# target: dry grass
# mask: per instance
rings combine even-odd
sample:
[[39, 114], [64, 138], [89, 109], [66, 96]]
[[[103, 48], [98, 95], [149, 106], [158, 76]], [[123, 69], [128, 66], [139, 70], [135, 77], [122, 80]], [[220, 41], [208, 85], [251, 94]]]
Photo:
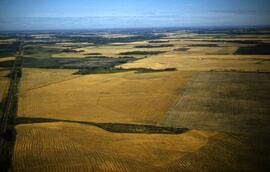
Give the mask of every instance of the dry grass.
[[195, 73], [193, 77], [187, 85], [184, 93], [180, 95], [174, 106], [171, 107], [162, 123], [166, 126], [185, 127], [197, 129], [232, 132], [237, 133], [251, 133], [266, 132], [270, 131], [269, 123], [270, 119], [269, 115], [270, 111], [268, 107], [270, 103], [270, 89], [269, 91], [270, 83], [270, 74], [247, 73], [219, 72], [198, 72], [200, 73]]
[[0, 58], [0, 62], [8, 61], [11, 60], [15, 60], [15, 57], [9, 56], [11, 57], [4, 57]]
[[131, 63], [120, 65], [123, 68], [129, 69], [132, 68], [146, 68], [148, 67], [161, 69], [168, 68], [176, 68], [180, 71], [229, 71], [264, 72], [270, 71], [270, 64], [266, 62], [270, 60], [270, 56], [256, 55], [251, 56], [247, 55], [190, 55], [168, 54], [159, 55], [136, 61]]
[[192, 47], [189, 51], [188, 49], [188, 54], [192, 54], [193, 55], [197, 54], [202, 55], [231, 55], [239, 48], [235, 46], [229, 47], [231, 46], [227, 46], [225, 47]]
[[[260, 164], [260, 160], [265, 158], [265, 154], [259, 154], [261, 150], [253, 149], [253, 143], [261, 143], [261, 140], [252, 141], [249, 137], [222, 133], [192, 130], [180, 135], [166, 135], [156, 134], [152, 135], [146, 134], [125, 134], [111, 133], [95, 127], [86, 125], [63, 123], [44, 123], [42, 124], [21, 125], [17, 126], [17, 139], [13, 159], [13, 171], [95, 171], [153, 171], [157, 172], [166, 171], [218, 171], [222, 168], [225, 171], [251, 171], [264, 170], [264, 164]], [[235, 158], [236, 157], [245, 157], [245, 162]]]
[[[103, 56], [112, 57], [117, 57], [121, 56], [119, 54], [124, 52], [137, 51], [155, 51], [157, 48], [134, 48], [135, 45], [146, 45], [144, 44], [139, 44], [135, 43], [129, 44], [121, 44], [121, 46], [117, 45], [117, 42], [116, 44], [106, 45], [96, 46], [92, 46], [74, 49], [78, 51], [82, 51], [84, 52], [70, 53], [65, 53], [53, 54], [52, 57], [55, 58], [82, 58], [90, 56], [86, 54], [93, 53], [99, 53], [103, 55]], [[173, 50], [174, 47], [164, 47], [162, 48], [158, 48], [158, 52], [159, 51], [169, 51]], [[133, 57], [144, 57], [144, 55], [136, 55]]]
[[9, 38], [11, 39], [2, 39], [0, 40], [0, 44], [9, 44], [17, 41], [17, 39], [13, 38]]
[[[159, 121], [184, 86], [191, 73], [189, 72], [167, 72], [139, 74], [131, 72], [112, 74], [89, 75], [83, 76], [76, 76], [77, 78], [71, 75], [69, 70], [57, 70], [57, 75], [54, 70], [25, 69], [21, 85], [21, 89], [18, 115], [28, 117], [41, 117], [65, 119], [74, 120], [102, 122], [121, 122], [144, 123], [155, 123]], [[59, 78], [65, 76], [65, 80], [61, 81]]]
[[110, 133], [95, 127], [76, 124], [56, 123], [45, 123], [43, 124], [21, 125], [17, 127], [17, 142], [15, 148], [15, 152], [13, 160], [14, 171], [65, 171], [69, 170], [84, 171], [145, 171], [156, 170], [170, 162], [182, 157], [190, 152], [194, 152], [206, 144], [209, 137], [215, 134], [213, 133], [195, 131], [191, 131], [182, 135], [158, 135], [136, 134], [124, 134]]
[[132, 34], [134, 35], [130, 34], [114, 34], [108, 33], [106, 34], [102, 34], [98, 35], [101, 36], [105, 38], [111, 38], [109, 39], [116, 38], [125, 38], [138, 36], [136, 35]]
[[[216, 36], [222, 37], [227, 40], [243, 40], [248, 39], [243, 35], [238, 38], [231, 38], [227, 35], [211, 34], [204, 35], [182, 32], [166, 33], [167, 37], [159, 40], [167, 41], [175, 47], [155, 48], [134, 48], [134, 46], [148, 44], [148, 41], [125, 43], [116, 43], [99, 46], [90, 46], [76, 49], [85, 52], [53, 54], [53, 57], [62, 58], [75, 57], [79, 58], [89, 56], [88, 53], [99, 53], [104, 56], [117, 57], [119, 53], [133, 51], [169, 51], [165, 54], [149, 56], [144, 59], [118, 66], [126, 69], [135, 68], [147, 68], [158, 69], [175, 68], [179, 71], [168, 72], [146, 73], [122, 72], [124, 73], [85, 75], [72, 75], [76, 70], [24, 69], [20, 87], [18, 117], [39, 118], [107, 123], [128, 123], [161, 125], [190, 128], [188, 132], [178, 135], [154, 134], [129, 134], [112, 133], [90, 125], [84, 125], [76, 123], [53, 122], [49, 123], [23, 124], [17, 126], [17, 137], [13, 159], [14, 171], [150, 171], [161, 172], [186, 171], [190, 172], [199, 171], [266, 171], [269, 167], [270, 148], [268, 144], [270, 140], [269, 129], [269, 74], [259, 72], [270, 72], [270, 56], [230, 55], [241, 45], [237, 43], [215, 43], [220, 47], [195, 47], [189, 45], [196, 44], [210, 44], [212, 40], [220, 40]], [[172, 50], [184, 47], [190, 47], [188, 52], [178, 52]], [[255, 36], [247, 40], [261, 40], [268, 41], [267, 37], [259, 37]], [[113, 38], [124, 37], [129, 35], [105, 35]]]
[[20, 88], [20, 92], [23, 93], [28, 90], [37, 89], [35, 88], [45, 87], [48, 85], [55, 84], [61, 82], [63, 82], [70, 79], [76, 78], [79, 76], [73, 75], [71, 75], [77, 71], [78, 70], [74, 70], [56, 69], [42, 69], [28, 68], [24, 68], [23, 71], [23, 76], [21, 80], [22, 83]]

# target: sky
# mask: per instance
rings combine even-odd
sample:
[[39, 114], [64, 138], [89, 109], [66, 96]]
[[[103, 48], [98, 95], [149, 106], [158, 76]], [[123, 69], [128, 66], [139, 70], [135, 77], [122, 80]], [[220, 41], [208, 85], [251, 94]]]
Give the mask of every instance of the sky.
[[0, 0], [0, 30], [26, 30], [69, 29], [88, 29], [111, 28], [136, 28], [159, 27], [187, 27], [202, 26], [206, 27], [221, 26], [245, 26], [270, 25], [270, 0]]

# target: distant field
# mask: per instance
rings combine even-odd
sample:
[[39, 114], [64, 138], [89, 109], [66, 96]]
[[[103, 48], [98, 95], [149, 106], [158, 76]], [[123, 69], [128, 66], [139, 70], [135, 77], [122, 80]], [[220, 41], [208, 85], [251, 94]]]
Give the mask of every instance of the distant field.
[[180, 71], [228, 71], [251, 72], [270, 72], [270, 65], [268, 62], [270, 58], [269, 56], [261, 55], [254, 56], [242, 55], [187, 55], [167, 54], [159, 55], [140, 60], [134, 62], [121, 65], [120, 66], [125, 69], [140, 68], [140, 67], [145, 68], [149, 67], [154, 69], [171, 68], [175, 68]]
[[269, 31], [252, 29], [248, 30], [230, 29], [156, 30], [142, 30], [87, 32], [82, 31], [37, 33], [0, 34], [0, 98], [4, 98], [9, 82], [9, 69], [13, 64], [19, 43], [22, 38], [24, 49], [22, 77], [19, 84], [17, 117], [15, 123], [17, 133], [12, 164], [12, 171], [42, 171], [46, 172], [63, 171], [91, 171], [95, 172], [112, 171], [132, 171], [174, 172], [243, 171], [247, 172], [266, 171], [270, 168], [270, 156], [269, 97], [270, 80]]
[[[136, 52], [141, 51], [145, 52], [154, 51], [163, 51], [169, 53], [173, 53], [173, 49], [186, 48], [190, 49], [184, 53], [195, 55], [218, 55], [243, 54], [248, 54], [251, 50], [247, 51], [246, 49], [251, 45], [255, 47], [259, 52], [254, 52], [250, 54], [267, 54], [266, 50], [258, 50], [255, 45], [263, 43], [261, 42], [269, 43], [270, 41], [269, 37], [254, 35], [247, 36], [243, 35], [236, 36], [232, 36], [221, 34], [204, 34], [204, 35], [189, 33], [162, 33], [159, 35], [164, 35], [166, 36], [148, 35], [141, 36], [137, 35], [107, 34], [96, 36], [90, 36], [78, 34], [71, 37], [68, 35], [57, 38], [60, 40], [54, 40], [51, 42], [31, 42], [31, 44], [26, 47], [25, 52], [26, 56], [40, 58], [85, 58], [92, 54], [97, 54], [104, 56], [117, 58], [120, 55], [129, 52]], [[132, 54], [136, 57], [140, 57], [156, 55], [157, 54]], [[158, 39], [152, 39], [154, 38], [160, 38]]]

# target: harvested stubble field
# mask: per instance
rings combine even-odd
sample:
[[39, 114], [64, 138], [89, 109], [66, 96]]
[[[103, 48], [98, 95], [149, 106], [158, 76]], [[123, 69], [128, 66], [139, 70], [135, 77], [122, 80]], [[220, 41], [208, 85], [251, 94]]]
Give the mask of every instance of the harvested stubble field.
[[192, 78], [186, 86], [185, 90], [179, 97], [167, 113], [167, 115], [161, 125], [177, 127], [186, 127], [196, 129], [233, 132], [236, 133], [251, 133], [266, 132], [270, 131], [269, 121], [270, 123], [270, 110], [268, 107], [270, 103], [270, 73], [246, 73], [224, 72], [198, 72], [193, 74]]
[[[143, 59], [138, 59], [116, 66], [119, 70], [114, 73], [110, 68], [107, 74], [73, 74], [82, 69], [61, 69], [61, 65], [57, 67], [39, 68], [31, 66], [24, 68], [20, 86], [17, 120], [17, 136], [12, 163], [13, 171], [145, 171], [186, 171], [190, 172], [213, 171], [267, 171], [270, 167], [270, 158], [269, 107], [269, 87], [270, 57], [266, 55], [235, 55], [234, 53], [242, 47], [249, 47], [251, 43], [262, 40], [267, 43], [269, 37], [262, 35], [245, 35], [209, 33], [191, 33], [185, 32], [169, 32], [154, 34], [148, 40], [149, 34], [133, 41], [133, 34], [109, 34], [101, 35], [102, 39], [98, 39], [94, 42], [87, 42], [82, 47], [82, 42], [88, 39], [88, 35], [78, 34], [76, 40], [67, 35], [58, 39], [64, 42], [73, 42], [72, 47], [67, 47], [59, 42], [55, 47], [51, 44], [41, 51], [51, 50], [43, 57], [42, 53], [36, 52], [28, 56], [39, 59], [50, 58], [67, 58], [96, 58], [97, 55], [118, 58], [120, 53], [131, 52], [166, 51], [165, 53], [153, 55], [145, 55]], [[159, 129], [169, 126], [184, 132], [164, 134]], [[70, 48], [70, 52], [66, 53], [61, 52], [63, 48]], [[147, 131], [145, 125], [153, 126], [151, 132]], [[174, 45], [171, 47], [159, 47], [167, 44]], [[123, 126], [131, 127], [128, 131]], [[155, 35], [166, 35], [152, 38]], [[69, 65], [75, 65], [69, 60]], [[143, 55], [134, 55], [135, 58]], [[117, 128], [109, 130], [112, 126]], [[142, 68], [141, 72], [135, 71]]]
[[128, 72], [112, 74], [87, 75], [83, 76], [71, 75], [72, 71], [68, 70], [29, 69], [24, 69], [24, 75], [21, 83], [21, 87], [18, 116], [23, 117], [39, 117], [87, 121], [100, 122], [120, 122], [145, 123], [154, 124], [160, 121], [168, 108], [177, 96], [185, 84], [191, 73], [189, 72], [168, 72], [140, 73]]
[[259, 153], [265, 148], [256, 148], [256, 145], [263, 143], [269, 139], [269, 136], [259, 137], [252, 137], [248, 134], [244, 135], [192, 130], [180, 135], [144, 134], [121, 134], [108, 132], [96, 127], [84, 125], [57, 122], [59, 123], [48, 123], [21, 125], [17, 126], [18, 135], [13, 160], [13, 165], [14, 171], [118, 171], [177, 171], [219, 171], [221, 168], [225, 171], [238, 171], [240, 169], [247, 171], [265, 170], [265, 164], [260, 163], [267, 155]]
[[270, 72], [270, 65], [268, 62], [270, 59], [270, 57], [266, 55], [255, 55], [251, 56], [245, 55], [187, 55], [167, 54], [159, 55], [140, 60], [134, 62], [121, 65], [120, 66], [125, 69], [140, 68], [152, 68], [156, 69], [169, 68], [175, 68], [179, 71], [227, 71], [250, 72]]

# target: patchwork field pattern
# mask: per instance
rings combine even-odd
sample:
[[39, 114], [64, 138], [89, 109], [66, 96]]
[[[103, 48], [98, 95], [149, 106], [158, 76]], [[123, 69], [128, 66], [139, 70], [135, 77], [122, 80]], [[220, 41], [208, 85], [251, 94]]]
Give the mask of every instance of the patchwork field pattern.
[[269, 30], [232, 30], [228, 29], [206, 30], [149, 30], [145, 29], [136, 31], [88, 32], [76, 31], [72, 32], [24, 33], [0, 35], [0, 97], [3, 98], [9, 83], [9, 72], [14, 60], [14, 53], [18, 49], [19, 41], [23, 36], [23, 68], [21, 80], [19, 85], [17, 118], [14, 122], [17, 132], [11, 166], [12, 171], [27, 172], [97, 171], [101, 172], [122, 171], [170, 172], [239, 171], [251, 172], [258, 171], [267, 171], [270, 167], [270, 126], [270, 107], [270, 81]]

